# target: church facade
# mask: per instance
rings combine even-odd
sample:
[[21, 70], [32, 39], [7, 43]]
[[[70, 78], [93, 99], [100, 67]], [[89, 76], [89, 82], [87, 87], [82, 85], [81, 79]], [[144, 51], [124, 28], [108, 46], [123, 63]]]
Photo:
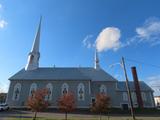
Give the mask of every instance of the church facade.
[[[100, 67], [99, 62], [97, 51], [95, 54], [95, 67], [39, 67], [39, 60], [40, 56], [39, 47], [40, 43], [40, 39], [41, 19], [38, 28], [34, 41], [31, 51], [28, 56], [28, 61], [25, 67], [14, 75], [9, 78], [10, 82], [10, 85], [7, 97], [7, 102], [10, 107], [17, 108], [22, 107], [26, 107], [26, 102], [29, 96], [31, 96], [35, 90], [42, 88], [46, 88], [49, 90], [49, 94], [46, 99], [50, 102], [50, 107], [57, 108], [57, 101], [60, 96], [70, 91], [73, 92], [76, 100], [76, 104], [77, 108], [90, 108], [92, 102], [94, 102], [96, 94], [101, 93], [107, 94], [111, 99], [111, 107], [116, 108], [122, 108], [129, 107], [129, 103], [127, 91], [125, 81], [119, 81], [110, 75]], [[138, 83], [140, 84], [141, 94], [143, 102], [143, 106], [151, 108], [155, 107], [153, 94], [153, 90], [145, 83], [142, 81]], [[138, 106], [134, 83], [135, 82], [129, 82], [130, 89], [134, 107]]]

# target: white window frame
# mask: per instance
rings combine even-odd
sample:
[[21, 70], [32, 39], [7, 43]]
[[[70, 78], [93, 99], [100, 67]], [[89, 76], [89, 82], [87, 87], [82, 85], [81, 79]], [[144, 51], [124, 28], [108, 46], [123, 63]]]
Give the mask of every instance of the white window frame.
[[123, 101], [128, 101], [128, 93], [127, 92], [123, 92], [122, 94], [123, 98]]
[[[21, 88], [21, 84], [20, 83], [16, 83], [14, 87], [13, 93], [12, 100], [17, 101], [19, 100], [20, 96]], [[19, 92], [17, 98], [16, 100], [15, 98], [16, 93], [15, 95], [15, 93], [18, 88]]]
[[30, 86], [29, 96], [31, 96], [31, 92], [32, 90], [36, 91], [37, 89], [37, 84], [36, 83], [32, 83]]
[[51, 91], [53, 91], [53, 87], [51, 83], [49, 83], [46, 85], [46, 89], [49, 90], [50, 90], [51, 93], [46, 96], [45, 99], [51, 101], [52, 100], [52, 96], [53, 92]]
[[141, 92], [142, 98], [143, 101], [147, 101], [146, 93], [145, 92]]
[[[78, 100], [80, 101], [84, 101], [85, 99], [85, 87], [83, 83], [79, 83], [77, 88]], [[80, 99], [80, 95], [79, 92], [81, 88], [83, 92], [82, 99]]]
[[135, 92], [131, 92], [131, 97], [133, 102], [136, 103], [137, 103], [137, 99], [136, 94]]
[[61, 89], [61, 94], [64, 95], [63, 92], [64, 88], [65, 90], [65, 87], [68, 94], [69, 85], [67, 83], [63, 83]]
[[103, 92], [106, 94], [107, 93], [107, 89], [105, 85], [103, 83], [100, 87], [100, 93], [104, 93]]

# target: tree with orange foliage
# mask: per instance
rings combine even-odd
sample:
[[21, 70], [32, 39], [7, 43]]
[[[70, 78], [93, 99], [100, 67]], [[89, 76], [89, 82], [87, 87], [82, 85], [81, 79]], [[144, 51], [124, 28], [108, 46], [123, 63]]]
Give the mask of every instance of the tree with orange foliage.
[[67, 93], [66, 93], [59, 98], [58, 103], [59, 109], [63, 112], [65, 112], [65, 120], [67, 120], [67, 116], [68, 112], [72, 112], [75, 108], [75, 99], [73, 93], [69, 92]]
[[32, 96], [29, 96], [27, 103], [27, 106], [34, 112], [35, 112], [33, 119], [34, 120], [36, 120], [37, 114], [37, 112], [39, 112], [47, 108], [49, 104], [48, 105], [48, 101], [45, 100], [45, 96], [48, 94], [48, 90], [46, 89], [39, 89], [35, 91], [34, 92]]
[[107, 112], [108, 108], [110, 104], [110, 97], [103, 93], [100, 93], [96, 95], [96, 99], [94, 103], [92, 104], [91, 111], [96, 112], [100, 114], [100, 120], [101, 120], [101, 114]]

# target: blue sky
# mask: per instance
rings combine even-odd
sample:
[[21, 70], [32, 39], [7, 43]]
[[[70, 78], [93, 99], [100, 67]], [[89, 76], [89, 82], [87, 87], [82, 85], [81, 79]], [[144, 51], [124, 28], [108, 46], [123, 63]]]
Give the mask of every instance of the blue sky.
[[[143, 80], [151, 86], [157, 85], [158, 81], [160, 84], [160, 54], [159, 56], [160, 46], [160, 4], [160, 0], [111, 0], [44, 0], [26, 0], [28, 1], [16, 0], [12, 1], [6, 0], [0, 0], [0, 68], [0, 86], [3, 91], [7, 91], [9, 84], [8, 78], [26, 65], [27, 61], [27, 56], [31, 48], [37, 27], [40, 15], [42, 15], [41, 41], [40, 50], [41, 55], [40, 62], [40, 66], [47, 67], [51, 67], [55, 65], [58, 67], [62, 67], [93, 66], [94, 60], [94, 52], [96, 47], [98, 49], [100, 62], [101, 67], [114, 76], [119, 80], [124, 80], [123, 72], [119, 65], [110, 66], [113, 64], [120, 62], [122, 56], [126, 57], [126, 63], [129, 79], [132, 80], [130, 67], [136, 65], [140, 80]], [[131, 59], [145, 63], [145, 64], [128, 61]], [[159, 88], [154, 87], [156, 94], [160, 94]], [[149, 65], [151, 64], [156, 66]]]

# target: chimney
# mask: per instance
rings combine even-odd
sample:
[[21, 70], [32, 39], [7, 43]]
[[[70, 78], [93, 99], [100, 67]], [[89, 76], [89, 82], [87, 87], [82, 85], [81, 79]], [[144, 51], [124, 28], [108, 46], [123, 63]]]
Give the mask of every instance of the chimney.
[[143, 102], [141, 94], [140, 86], [137, 74], [136, 67], [134, 66], [132, 67], [131, 67], [133, 79], [134, 81], [135, 89], [137, 100], [138, 106], [139, 108], [143, 108]]

